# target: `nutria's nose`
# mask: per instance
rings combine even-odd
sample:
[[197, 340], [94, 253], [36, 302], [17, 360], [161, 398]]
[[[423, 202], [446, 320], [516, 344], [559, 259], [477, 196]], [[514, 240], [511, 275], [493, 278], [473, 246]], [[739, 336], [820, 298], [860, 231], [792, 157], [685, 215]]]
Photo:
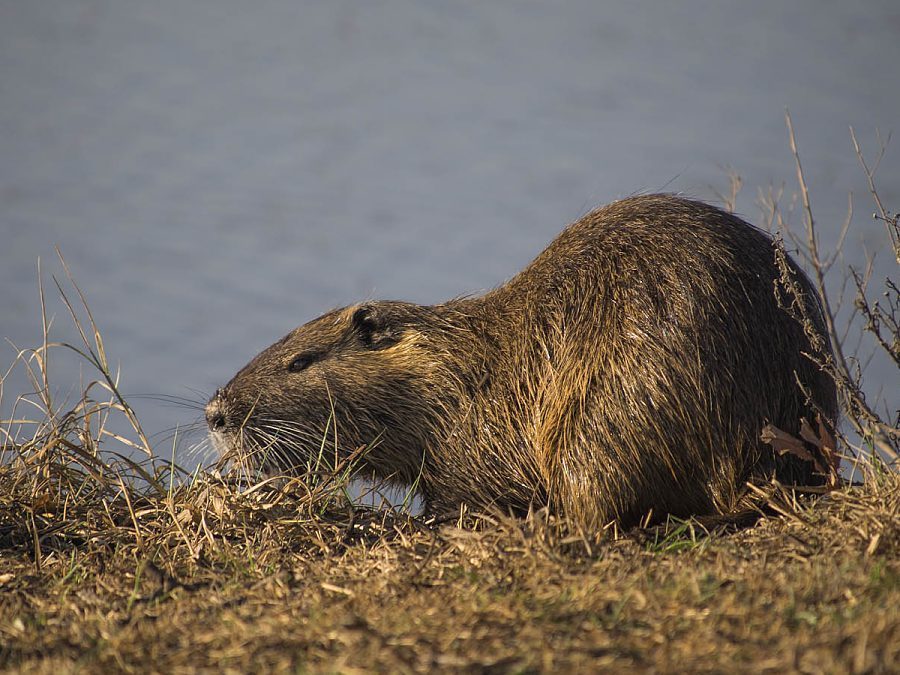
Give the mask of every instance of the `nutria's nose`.
[[213, 431], [220, 431], [225, 427], [227, 422], [224, 403], [221, 389], [218, 389], [205, 407], [205, 414], [209, 429]]

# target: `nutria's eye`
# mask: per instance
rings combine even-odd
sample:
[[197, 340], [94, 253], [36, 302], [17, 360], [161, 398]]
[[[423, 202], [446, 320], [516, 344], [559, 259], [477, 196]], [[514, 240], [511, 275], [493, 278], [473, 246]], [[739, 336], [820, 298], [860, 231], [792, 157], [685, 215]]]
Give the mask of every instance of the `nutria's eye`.
[[289, 364], [288, 369], [289, 372], [299, 372], [306, 369], [319, 358], [319, 355], [315, 353], [308, 353], [300, 355]]

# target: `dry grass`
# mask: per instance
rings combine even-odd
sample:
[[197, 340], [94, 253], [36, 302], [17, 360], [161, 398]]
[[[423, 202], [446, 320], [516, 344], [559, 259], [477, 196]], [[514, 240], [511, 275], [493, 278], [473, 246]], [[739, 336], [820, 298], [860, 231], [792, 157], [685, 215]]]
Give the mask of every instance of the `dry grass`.
[[[540, 511], [523, 520], [463, 513], [457, 523], [424, 522], [396, 510], [363, 508], [346, 500], [344, 475], [330, 479], [249, 481], [217, 470], [191, 475], [155, 457], [109, 366], [101, 338], [73, 282], [58, 286], [83, 341], [78, 345], [53, 345], [46, 334], [40, 347], [21, 352], [14, 366], [28, 370], [36, 393], [18, 400], [12, 419], [0, 422], [0, 668], [24, 672], [115, 671], [504, 671], [900, 672], [900, 474], [896, 470], [897, 420], [885, 419], [865, 398], [851, 357], [838, 350], [835, 362], [822, 364], [837, 379], [855, 442], [838, 434], [836, 447], [866, 475], [865, 483], [804, 497], [773, 484], [759, 496], [765, 512], [751, 527], [693, 520], [627, 532], [580, 533]], [[896, 286], [888, 286], [878, 305], [866, 301], [867, 279], [857, 274], [855, 307], [888, 355], [898, 346]], [[61, 350], [87, 360], [99, 374], [74, 403], [67, 405], [51, 397], [48, 358]], [[805, 237], [791, 238], [817, 275], [834, 264], [818, 253], [812, 208], [802, 196]], [[872, 170], [863, 164], [897, 256], [897, 219], [880, 206]], [[134, 433], [113, 432], [113, 418], [124, 420]], [[782, 213], [772, 201], [772, 221], [786, 228]], [[780, 291], [790, 298], [789, 279]]]
[[[38, 673], [67, 669], [148, 671], [249, 670], [372, 671], [597, 669], [846, 672], [896, 672], [900, 665], [900, 476], [889, 474], [862, 487], [840, 490], [810, 506], [779, 490], [771, 500], [789, 516], [765, 519], [750, 529], [709, 534], [693, 521], [596, 541], [565, 537], [565, 530], [541, 513], [524, 522], [493, 518], [470, 519], [465, 526], [430, 527], [389, 511], [354, 510], [327, 496], [297, 498], [295, 490], [264, 486], [247, 495], [211, 476], [164, 496], [127, 493], [72, 497], [45, 480], [34, 490], [4, 491], [0, 513], [0, 665]], [[15, 468], [0, 476], [5, 487]]]

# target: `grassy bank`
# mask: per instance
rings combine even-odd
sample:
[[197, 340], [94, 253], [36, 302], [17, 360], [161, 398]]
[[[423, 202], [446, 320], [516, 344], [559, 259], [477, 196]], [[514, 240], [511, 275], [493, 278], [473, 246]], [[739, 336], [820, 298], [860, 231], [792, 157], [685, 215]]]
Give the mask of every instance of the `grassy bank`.
[[[825, 301], [836, 357], [820, 364], [837, 382], [845, 411], [844, 434], [814, 438], [824, 453], [839, 453], [864, 481], [806, 493], [774, 484], [759, 489], [759, 518], [740, 526], [693, 520], [622, 532], [579, 533], [540, 510], [522, 521], [495, 514], [461, 514], [458, 522], [434, 523], [395, 510], [359, 507], [345, 497], [346, 475], [311, 481], [281, 479], [256, 481], [216, 470], [191, 475], [154, 455], [134, 413], [119, 392], [99, 333], [72, 280], [58, 285], [82, 339], [78, 345], [53, 345], [46, 331], [40, 346], [21, 352], [14, 366], [28, 370], [36, 393], [20, 398], [12, 418], [0, 426], [0, 669], [25, 672], [116, 671], [162, 672], [207, 671], [391, 672], [456, 671], [547, 672], [579, 670], [698, 672], [900, 672], [900, 475], [895, 464], [900, 441], [896, 413], [879, 414], [887, 406], [866, 400], [853, 356], [845, 353], [833, 298]], [[893, 281], [873, 290], [861, 272], [846, 271], [853, 314], [848, 320], [893, 364], [900, 364], [900, 305]], [[836, 259], [819, 252], [812, 213], [798, 158], [800, 228], [795, 235], [776, 199], [764, 202], [788, 249], [804, 262], [821, 288]], [[76, 400], [63, 405], [53, 397], [47, 356], [58, 350], [86, 360], [98, 375]], [[859, 155], [899, 265], [898, 220], [880, 203], [871, 170]], [[790, 278], [776, 290], [792, 312]], [[125, 422], [132, 433], [114, 431], [113, 418]]]
[[717, 670], [733, 672], [896, 672], [900, 665], [900, 479], [895, 473], [807, 505], [778, 492], [770, 498], [787, 514], [736, 532], [707, 533], [691, 523], [634, 532], [622, 539], [596, 542], [562, 538], [559, 529], [540, 514], [527, 522], [482, 520], [474, 526], [432, 528], [391, 512], [351, 510], [328, 498], [298, 499], [295, 491], [265, 487], [243, 495], [214, 479], [163, 497], [140, 499], [112, 494], [102, 500], [53, 500], [53, 492], [4, 494], [0, 514], [0, 633], [2, 666], [42, 672], [74, 669], [177, 672], [196, 669], [420, 672], [434, 669], [528, 671], [613, 667], [617, 670]]

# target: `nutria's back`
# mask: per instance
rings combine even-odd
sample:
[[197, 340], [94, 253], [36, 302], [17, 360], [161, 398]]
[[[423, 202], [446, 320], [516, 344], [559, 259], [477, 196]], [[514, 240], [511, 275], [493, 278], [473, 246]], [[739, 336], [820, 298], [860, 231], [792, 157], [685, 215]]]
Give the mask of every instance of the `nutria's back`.
[[[784, 482], [810, 482], [812, 468], [792, 456], [778, 457], [758, 439], [766, 422], [796, 433], [801, 418], [815, 416], [796, 380], [803, 382], [817, 407], [833, 420], [838, 412], [833, 384], [802, 354], [813, 351], [801, 326], [777, 306], [772, 287], [777, 274], [770, 238], [738, 218], [702, 203], [664, 195], [628, 198], [591, 213], [564, 231], [525, 269], [506, 284], [482, 296], [428, 306], [397, 302], [372, 302], [337, 310], [302, 326], [256, 357], [211, 399], [207, 412], [213, 437], [224, 452], [247, 452], [257, 466], [276, 471], [300, 471], [321, 454], [324, 431], [336, 428], [340, 455], [369, 444], [364, 462], [379, 476], [418, 485], [429, 509], [496, 506], [517, 512], [542, 504], [590, 528], [615, 520], [628, 525], [644, 515], [721, 513], [733, 510], [749, 479], [775, 475]], [[803, 274], [799, 276], [814, 316], [820, 316], [814, 292]]]

